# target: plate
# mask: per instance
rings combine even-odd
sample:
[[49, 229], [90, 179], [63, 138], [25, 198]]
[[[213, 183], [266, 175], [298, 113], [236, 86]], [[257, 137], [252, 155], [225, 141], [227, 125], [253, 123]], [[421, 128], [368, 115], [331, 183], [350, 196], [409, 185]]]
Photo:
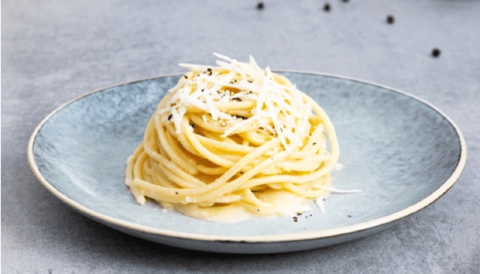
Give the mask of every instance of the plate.
[[194, 219], [175, 212], [165, 212], [154, 203], [141, 206], [136, 203], [124, 182], [124, 172], [126, 159], [141, 141], [146, 124], [161, 99], [182, 75], [169, 75], [126, 83], [98, 90], [68, 102], [54, 111], [41, 122], [33, 133], [28, 146], [28, 158], [32, 171], [43, 185], [60, 200], [84, 215], [119, 231], [158, 243], [194, 250], [228, 253], [276, 253], [311, 249], [335, 244], [363, 237], [388, 227], [433, 203], [453, 186], [462, 172], [466, 161], [466, 147], [464, 139], [458, 127], [440, 111], [430, 104], [406, 93], [379, 85], [332, 75], [279, 71], [323, 107], [336, 127], [340, 146], [340, 162], [344, 168], [333, 173], [333, 185], [340, 189], [361, 189], [362, 193], [328, 196], [324, 203], [326, 212], [322, 213], [314, 205], [311, 213], [299, 215], [296, 223], [292, 217], [249, 220], [237, 223], [216, 223]]

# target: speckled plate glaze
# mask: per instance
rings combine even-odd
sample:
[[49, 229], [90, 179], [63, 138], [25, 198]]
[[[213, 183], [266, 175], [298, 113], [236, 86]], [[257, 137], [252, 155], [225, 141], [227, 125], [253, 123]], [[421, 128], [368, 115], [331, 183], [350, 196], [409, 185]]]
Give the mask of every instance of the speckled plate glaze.
[[181, 75], [165, 76], [132, 82], [98, 90], [64, 104], [43, 120], [33, 133], [28, 146], [28, 158], [31, 168], [41, 183], [59, 199], [86, 216], [113, 228], [138, 237], [164, 244], [189, 249], [227, 253], [275, 253], [311, 249], [335, 244], [359, 238], [384, 229], [433, 203], [454, 185], [463, 170], [466, 160], [466, 148], [464, 138], [456, 125], [435, 107], [413, 96], [387, 87], [342, 77], [312, 73], [280, 72], [320, 104], [331, 118], [337, 130], [341, 151], [340, 162], [344, 168], [333, 174], [333, 184], [340, 189], [361, 189], [362, 193], [328, 196], [325, 202], [326, 213], [321, 213], [315, 205], [311, 214], [298, 215], [298, 222], [294, 222], [292, 217], [250, 220], [233, 224], [209, 222], [190, 218], [174, 212], [163, 212], [157, 204], [137, 205], [124, 182], [125, 161], [140, 142], [147, 122], [160, 100], [177, 81]]

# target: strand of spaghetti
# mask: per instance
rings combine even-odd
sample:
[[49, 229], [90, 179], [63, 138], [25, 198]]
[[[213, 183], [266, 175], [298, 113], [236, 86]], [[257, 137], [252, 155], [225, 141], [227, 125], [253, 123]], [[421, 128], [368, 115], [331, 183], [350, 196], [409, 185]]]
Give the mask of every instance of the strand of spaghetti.
[[275, 156], [264, 161], [260, 164], [254, 168], [243, 174], [244, 175], [237, 178], [227, 184], [224, 184], [217, 188], [215, 192], [208, 192], [203, 195], [198, 197], [199, 201], [206, 200], [210, 199], [216, 195], [223, 195], [237, 189], [248, 180], [257, 174], [263, 169], [267, 168], [272, 165], [273, 165], [278, 161], [286, 157], [287, 153], [285, 152], [281, 152]]
[[134, 176], [133, 172], [134, 166], [135, 161], [143, 150], [143, 141], [135, 150], [131, 156], [127, 159], [127, 167], [125, 173], [127, 186], [131, 181], [132, 183]]
[[233, 144], [214, 140], [210, 138], [207, 138], [203, 136], [196, 134], [195, 133], [195, 137], [204, 145], [207, 145], [211, 147], [215, 147], [226, 151], [238, 153], [243, 154], [253, 151], [253, 147], [247, 146], [239, 145], [235, 143]]
[[185, 188], [191, 188], [198, 187], [206, 185], [205, 183], [193, 176], [188, 173], [187, 173], [182, 170], [176, 165], [169, 161], [164, 157], [160, 155], [160, 161], [158, 161], [158, 165], [159, 163], [163, 168], [163, 169], [167, 176], [171, 174], [171, 177], [175, 179], [170, 179], [178, 185]]
[[[187, 139], [185, 135], [186, 134], [176, 134], [173, 125], [169, 124], [165, 125], [164, 126], [169, 133], [168, 136], [170, 136], [169, 140], [177, 139], [180, 142], [179, 151], [183, 151], [184, 150], [189, 153], [196, 156], [202, 157], [202, 156], [192, 145]], [[184, 124], [182, 124], [182, 131], [186, 130]], [[191, 155], [182, 155], [185, 157], [189, 157]], [[193, 161], [189, 161], [191, 165]], [[159, 124], [158, 126], [163, 126]], [[186, 154], [188, 153], [184, 153], [182, 154]]]
[[[177, 146], [172, 146], [168, 141], [165, 132], [164, 128], [160, 125], [156, 123], [155, 127], [159, 141], [161, 146], [165, 151], [168, 156], [175, 164], [179, 165], [182, 169], [191, 174], [195, 174], [196, 170], [192, 168], [188, 161], [186, 157], [181, 157], [185, 155], [179, 156], [179, 154], [182, 154], [181, 150], [177, 149]], [[147, 132], [151, 132], [151, 128], [153, 121], [151, 120], [147, 126]], [[149, 146], [146, 142], [144, 146]], [[150, 134], [145, 134], [146, 137]], [[147, 140], [147, 137], [143, 138]]]
[[308, 173], [310, 174], [300, 176], [290, 175], [278, 175], [266, 177], [258, 178], [254, 178], [250, 180], [241, 187], [243, 188], [251, 188], [258, 185], [267, 184], [287, 182], [290, 182], [298, 184], [304, 184], [309, 182], [318, 180], [327, 174], [328, 174], [329, 170], [324, 167], [314, 172]]
[[269, 204], [259, 199], [252, 193], [251, 189], [244, 189], [242, 192], [242, 200], [256, 206], [269, 206]]
[[[212, 162], [220, 166], [227, 167], [231, 167], [233, 164], [233, 162], [220, 157], [206, 149], [201, 143], [195, 136], [192, 129], [190, 128], [191, 129], [186, 129], [184, 133], [187, 139], [198, 152], [200, 155]], [[183, 123], [187, 123], [188, 125], [188, 120], [184, 119]]]
[[154, 185], [150, 185], [146, 182], [141, 180], [134, 179], [133, 183], [140, 184], [146, 188], [147, 184], [152, 192], [156, 189], [157, 193], [153, 198], [158, 198], [162, 195], [175, 195], [175, 193], [179, 193], [176, 195], [200, 195], [216, 189], [222, 186], [229, 179], [239, 172], [242, 167], [255, 158], [261, 155], [267, 150], [278, 144], [278, 139], [274, 139], [257, 148], [243, 158], [229, 169], [212, 183], [200, 188], [192, 189], [171, 189], [160, 186]]

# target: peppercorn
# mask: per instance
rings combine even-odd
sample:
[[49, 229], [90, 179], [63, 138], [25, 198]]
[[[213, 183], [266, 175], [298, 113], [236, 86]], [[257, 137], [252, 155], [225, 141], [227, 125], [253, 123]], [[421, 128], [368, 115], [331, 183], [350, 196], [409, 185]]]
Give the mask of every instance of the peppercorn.
[[395, 20], [394, 16], [390, 15], [388, 15], [387, 18], [387, 23], [389, 24], [393, 24]]

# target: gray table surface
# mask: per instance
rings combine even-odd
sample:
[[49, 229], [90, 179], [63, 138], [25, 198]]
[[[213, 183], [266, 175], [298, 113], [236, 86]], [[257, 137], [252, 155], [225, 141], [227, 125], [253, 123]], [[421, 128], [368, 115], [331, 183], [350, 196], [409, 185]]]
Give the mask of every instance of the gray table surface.
[[[325, 1], [266, 1], [264, 10], [256, 10], [257, 1], [89, 1], [23, 1], [3, 0], [2, 5], [2, 168], [1, 204], [2, 268], [4, 273], [226, 273], [302, 272], [307, 273], [480, 273], [480, 95], [480, 1], [390, 1], [370, 0], [330, 1], [331, 12], [322, 11]], [[212, 52], [219, 52], [241, 60], [252, 54], [260, 65], [280, 69], [323, 72], [367, 80], [400, 89], [424, 99], [437, 106], [456, 122], [464, 134], [468, 149], [467, 166], [458, 183], [436, 203], [396, 226], [363, 239], [326, 248], [294, 253], [255, 256], [215, 254], [187, 251], [151, 243], [120, 233], [88, 219], [61, 203], [40, 184], [29, 169], [26, 158], [27, 141], [35, 127], [46, 115], [64, 102], [95, 89], [116, 83], [181, 71], [177, 62], [212, 63], [214, 59]], [[430, 51], [437, 46], [441, 51], [439, 58], [433, 58]], [[386, 24], [387, 14], [395, 15], [395, 24]]]

